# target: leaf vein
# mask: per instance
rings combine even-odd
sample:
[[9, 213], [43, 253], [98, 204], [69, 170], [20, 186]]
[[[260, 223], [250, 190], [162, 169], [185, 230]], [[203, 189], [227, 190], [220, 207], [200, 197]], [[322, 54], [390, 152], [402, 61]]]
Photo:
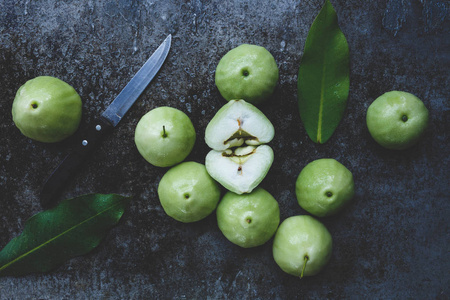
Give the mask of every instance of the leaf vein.
[[36, 251], [55, 240], [71, 231], [95, 218], [104, 213], [120, 205], [121, 204], [120, 202], [116, 204], [111, 206], [104, 210], [77, 224], [76, 224], [68, 229], [59, 234], [45, 242], [36, 247], [21, 255], [16, 258], [8, 263], [0, 267], [0, 271], [2, 271], [30, 254]]
[[321, 144], [322, 134], [322, 130], [323, 114], [324, 100], [325, 88], [325, 84], [326, 60], [326, 54], [324, 51], [323, 59], [323, 63], [321, 81], [320, 99], [319, 110], [318, 122], [317, 137], [317, 142]]

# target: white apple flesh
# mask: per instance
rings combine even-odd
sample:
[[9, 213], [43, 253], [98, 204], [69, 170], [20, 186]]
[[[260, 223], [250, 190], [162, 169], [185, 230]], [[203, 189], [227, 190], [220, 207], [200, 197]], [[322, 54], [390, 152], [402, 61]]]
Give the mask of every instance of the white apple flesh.
[[273, 151], [269, 145], [261, 145], [257, 147], [251, 146], [235, 148], [233, 152], [231, 149], [222, 152], [220, 151], [212, 150], [206, 155], [205, 165], [207, 170], [211, 177], [217, 181], [227, 189], [237, 194], [249, 193], [260, 184], [267, 174], [272, 164], [274, 156]]
[[257, 108], [253, 105], [242, 100], [231, 100], [220, 109], [206, 127], [205, 136], [205, 141], [209, 147], [215, 150], [220, 151], [233, 147], [244, 145], [257, 145], [269, 143], [274, 138], [274, 127], [267, 117]]
[[274, 127], [267, 117], [257, 108], [253, 105], [243, 100], [231, 100], [220, 109], [206, 127], [205, 136], [205, 141], [212, 150], [206, 155], [205, 165], [208, 172], [212, 177], [227, 189], [237, 194], [249, 193], [260, 184], [268, 172], [272, 164], [274, 157], [273, 150], [268, 146], [263, 144], [269, 143], [274, 138]]

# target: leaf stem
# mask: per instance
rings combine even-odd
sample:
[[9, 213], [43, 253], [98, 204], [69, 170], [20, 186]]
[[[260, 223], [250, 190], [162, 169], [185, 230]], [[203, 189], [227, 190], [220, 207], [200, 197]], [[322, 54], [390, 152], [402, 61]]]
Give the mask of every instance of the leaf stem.
[[308, 262], [309, 258], [306, 254], [304, 257], [304, 262], [302, 270], [300, 277], [301, 278], [303, 278], [305, 267], [306, 269], [307, 260]]

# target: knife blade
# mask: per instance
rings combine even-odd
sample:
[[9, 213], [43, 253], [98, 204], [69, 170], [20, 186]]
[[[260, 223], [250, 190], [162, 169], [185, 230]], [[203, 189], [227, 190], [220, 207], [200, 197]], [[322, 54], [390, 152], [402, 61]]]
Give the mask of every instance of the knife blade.
[[170, 33], [167, 37], [119, 94], [105, 110], [93, 123], [89, 125], [86, 131], [81, 135], [82, 137], [71, 152], [66, 156], [47, 179], [44, 184], [40, 194], [40, 200], [42, 208], [49, 208], [55, 204], [58, 196], [62, 190], [64, 185], [69, 179], [79, 168], [88, 155], [99, 143], [103, 137], [115, 127], [155, 76], [163, 64], [169, 52], [171, 44], [171, 37]]

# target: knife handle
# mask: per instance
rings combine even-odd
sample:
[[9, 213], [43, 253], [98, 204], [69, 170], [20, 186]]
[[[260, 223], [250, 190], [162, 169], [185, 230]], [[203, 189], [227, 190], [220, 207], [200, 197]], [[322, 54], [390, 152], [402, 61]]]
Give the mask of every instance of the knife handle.
[[88, 154], [98, 145], [101, 140], [113, 127], [106, 119], [100, 118], [89, 125], [86, 131], [81, 136], [80, 142], [76, 144], [74, 148], [64, 159], [53, 172], [45, 182], [40, 194], [41, 206], [44, 208], [48, 208], [52, 206], [56, 203], [56, 199], [62, 190], [64, 185], [74, 174], [85, 160]]

